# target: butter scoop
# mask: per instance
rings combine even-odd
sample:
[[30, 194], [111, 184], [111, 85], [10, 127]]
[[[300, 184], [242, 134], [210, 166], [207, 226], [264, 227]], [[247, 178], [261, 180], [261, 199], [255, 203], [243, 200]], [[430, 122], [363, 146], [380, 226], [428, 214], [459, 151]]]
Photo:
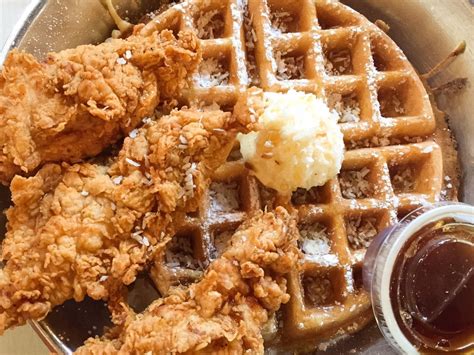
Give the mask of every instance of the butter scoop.
[[240, 148], [243, 158], [259, 180], [266, 186], [274, 189], [283, 194], [288, 194], [299, 188], [309, 188], [323, 185], [338, 174], [341, 168], [344, 155], [344, 145], [343, 136], [337, 123], [338, 115], [329, 109], [325, 102], [314, 95], [292, 90], [285, 93], [264, 92], [260, 90], [255, 90], [250, 92], [246, 100], [246, 109], [237, 103], [236, 114], [244, 112], [251, 116], [250, 121], [255, 122], [254, 129], [246, 134], [238, 134]]

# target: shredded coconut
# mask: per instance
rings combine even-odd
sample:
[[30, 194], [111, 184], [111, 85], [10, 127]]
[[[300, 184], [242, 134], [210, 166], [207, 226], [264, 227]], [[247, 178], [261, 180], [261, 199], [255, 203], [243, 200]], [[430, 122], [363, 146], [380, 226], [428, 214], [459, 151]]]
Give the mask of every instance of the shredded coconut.
[[277, 69], [276, 76], [278, 80], [289, 80], [300, 79], [304, 78], [305, 74], [304, 67], [304, 56], [287, 56], [280, 51], [276, 51], [275, 55], [275, 59], [277, 64]]
[[230, 75], [228, 71], [223, 68], [222, 63], [215, 58], [207, 58], [202, 61], [198, 74], [194, 76], [194, 82], [200, 87], [206, 88], [213, 87], [221, 85], [226, 85], [229, 83], [229, 79]]
[[224, 30], [224, 23], [222, 15], [218, 9], [210, 11], [204, 11], [200, 13], [198, 18], [196, 22], [197, 32], [198, 37], [202, 39], [213, 39], [222, 37]]
[[224, 183], [212, 182], [209, 191], [211, 202], [211, 209], [218, 212], [229, 212], [234, 211], [239, 209], [239, 199], [238, 186], [236, 182]]
[[123, 176], [118, 176], [114, 178], [112, 179], [114, 180], [112, 180], [115, 185], [120, 185], [123, 180]]
[[371, 185], [367, 179], [370, 172], [370, 168], [365, 167], [360, 170], [342, 171], [339, 175], [339, 181], [343, 197], [349, 199], [357, 199], [370, 197], [372, 193], [372, 189]]
[[321, 275], [309, 276], [309, 275], [304, 277], [302, 281], [303, 285], [304, 293], [304, 298], [305, 302], [309, 307], [313, 307], [323, 305], [327, 305], [333, 301], [333, 287], [331, 281], [328, 277], [328, 275]]
[[177, 235], [168, 243], [167, 248], [165, 252], [165, 260], [169, 267], [180, 267], [192, 269], [197, 270], [202, 270], [201, 262], [197, 260], [194, 256], [192, 243], [193, 235]]
[[338, 123], [359, 122], [360, 118], [361, 109], [355, 93], [348, 95], [344, 96], [340, 94], [334, 93], [329, 96], [328, 100], [328, 104], [330, 108], [334, 109], [338, 113], [339, 117]]
[[292, 202], [297, 205], [315, 203], [320, 203], [324, 202], [323, 199], [322, 188], [320, 187], [313, 187], [308, 190], [307, 189], [299, 188], [292, 194]]
[[180, 143], [184, 145], [187, 145], [188, 143], [187, 139], [182, 135], [180, 135], [179, 138]]
[[404, 193], [413, 191], [415, 187], [415, 170], [413, 166], [407, 165], [397, 167], [396, 169], [391, 169], [391, 177], [393, 189], [395, 193]]
[[335, 254], [331, 253], [331, 243], [326, 226], [318, 222], [310, 224], [306, 224], [300, 227], [300, 239], [298, 243], [300, 248], [305, 255], [306, 259], [312, 260], [324, 265], [337, 265], [338, 261], [338, 258]]
[[354, 149], [366, 148], [375, 147], [380, 147], [392, 145], [420, 143], [427, 139], [419, 136], [411, 137], [406, 136], [400, 137], [387, 137], [383, 136], [379, 137], [375, 135], [374, 137], [368, 138], [361, 140], [354, 141], [354, 140], [348, 141], [347, 148], [351, 150]]
[[378, 231], [376, 225], [377, 225], [377, 221], [375, 217], [366, 217], [359, 216], [350, 218], [346, 222], [346, 228], [347, 236], [349, 243], [350, 247], [355, 250], [368, 247], [373, 238], [377, 235]]
[[229, 246], [229, 242], [235, 232], [231, 231], [228, 230], [226, 231], [219, 232], [214, 234], [214, 242], [215, 252], [213, 256], [216, 258], [220, 257], [227, 247]]
[[291, 26], [294, 21], [293, 17], [292, 16], [289, 12], [281, 11], [275, 11], [270, 14], [270, 19], [272, 23], [273, 28], [277, 34], [292, 32], [291, 30]]
[[152, 122], [152, 118], [148, 117], [144, 117], [142, 120], [143, 124], [148, 124]]
[[131, 234], [131, 238], [135, 240], [142, 245], [149, 247], [150, 245], [149, 239], [145, 236], [143, 234], [143, 230], [139, 229], [139, 227], [135, 227], [135, 231]]
[[255, 30], [253, 26], [253, 17], [249, 13], [247, 5], [244, 12], [244, 29], [247, 63], [247, 67], [251, 86], [258, 86], [260, 83], [258, 70], [256, 62], [255, 51], [255, 45], [257, 41], [257, 36]]
[[193, 197], [194, 195], [194, 188], [195, 190], [196, 186], [194, 183], [194, 176], [193, 176], [197, 168], [197, 167], [196, 163], [192, 162], [194, 163], [187, 163], [182, 167], [185, 171], [185, 187], [184, 185], [185, 195], [188, 197]]
[[398, 94], [396, 90], [392, 88], [386, 89], [380, 91], [378, 96], [378, 100], [380, 105], [380, 110], [383, 117], [397, 117], [405, 115], [407, 113], [405, 107]]
[[127, 158], [125, 159], [127, 163], [135, 167], [140, 167], [141, 165], [141, 164], [129, 158]]
[[118, 63], [116, 64], [123, 65], [127, 64], [127, 62], [125, 58], [119, 57], [121, 58], [118, 58], [116, 62]]
[[349, 49], [346, 48], [341, 50], [334, 50], [329, 52], [325, 57], [325, 68], [328, 74], [336, 76], [341, 75], [351, 74], [352, 70], [351, 53]]

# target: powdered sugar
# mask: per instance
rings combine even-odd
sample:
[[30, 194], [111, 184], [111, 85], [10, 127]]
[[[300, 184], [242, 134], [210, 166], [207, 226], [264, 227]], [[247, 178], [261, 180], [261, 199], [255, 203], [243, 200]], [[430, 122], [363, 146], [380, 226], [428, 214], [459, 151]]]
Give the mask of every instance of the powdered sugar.
[[194, 82], [200, 87], [206, 88], [218, 86], [223, 85], [227, 85], [229, 82], [230, 75], [228, 71], [223, 68], [222, 63], [215, 58], [207, 58], [202, 61], [199, 69], [199, 73], [194, 76]]
[[361, 110], [356, 95], [354, 94], [344, 96], [340, 94], [334, 93], [329, 96], [328, 100], [328, 104], [330, 108], [335, 109], [339, 116], [338, 123], [359, 122], [360, 118]]
[[326, 226], [318, 222], [307, 224], [305, 224], [300, 227], [300, 238], [298, 243], [300, 248], [305, 255], [306, 259], [314, 261], [324, 266], [337, 265], [339, 261], [337, 256], [331, 252], [331, 240], [330, 242], [328, 231]]
[[192, 235], [177, 235], [170, 241], [167, 247], [165, 254], [165, 261], [169, 267], [177, 267], [188, 268], [196, 270], [201, 270], [202, 268], [201, 262], [200, 262], [194, 257], [193, 248], [193, 244], [192, 244], [194, 236]]
[[198, 37], [202, 39], [213, 39], [222, 37], [224, 32], [224, 21], [222, 15], [220, 11], [216, 9], [217, 10], [205, 11], [201, 12], [196, 22], [197, 32]]
[[210, 206], [213, 211], [222, 212], [229, 212], [234, 211], [239, 209], [239, 199], [238, 186], [236, 182], [227, 183], [213, 182], [210, 187], [209, 193], [210, 195]]

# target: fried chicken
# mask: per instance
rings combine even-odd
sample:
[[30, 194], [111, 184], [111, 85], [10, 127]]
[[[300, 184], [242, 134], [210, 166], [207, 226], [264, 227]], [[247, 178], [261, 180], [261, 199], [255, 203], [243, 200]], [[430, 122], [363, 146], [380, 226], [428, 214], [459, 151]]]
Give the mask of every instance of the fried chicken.
[[133, 35], [126, 39], [114, 39], [98, 45], [86, 45], [56, 53], [49, 54], [45, 62], [40, 64], [32, 55], [14, 50], [8, 55], [0, 75], [0, 181], [5, 184], [9, 183], [15, 174], [30, 174], [45, 162], [77, 162], [86, 157], [97, 155], [105, 148], [136, 127], [142, 119], [153, 114], [160, 98], [174, 98], [179, 90], [186, 86], [188, 76], [196, 69], [201, 57], [199, 43], [194, 34], [187, 32], [180, 33], [177, 40], [169, 30], [159, 33], [155, 32], [147, 36]]
[[54, 307], [73, 297], [78, 302], [87, 295], [95, 299], [107, 299], [115, 288], [134, 281], [137, 273], [156, 253], [160, 253], [173, 234], [173, 225], [188, 212], [195, 211], [207, 180], [208, 172], [225, 161], [235, 138], [234, 120], [230, 114], [220, 111], [200, 112], [193, 110], [181, 110], [147, 124], [142, 128], [131, 132], [118, 156], [109, 164], [47, 164], [32, 178], [17, 176], [11, 182], [13, 206], [6, 213], [8, 219], [7, 232], [2, 248], [2, 256], [5, 266], [0, 272], [0, 334], [4, 329], [23, 323], [29, 319], [42, 319]]
[[188, 288], [176, 289], [172, 295], [154, 302], [142, 314], [132, 315], [118, 337], [111, 339], [89, 339], [84, 346], [78, 349], [77, 354], [143, 354], [148, 352], [156, 354], [198, 353], [263, 353], [263, 340], [261, 331], [268, 318], [269, 314], [279, 309], [282, 304], [287, 302], [290, 296], [286, 291], [286, 280], [284, 275], [296, 266], [299, 254], [296, 244], [298, 233], [294, 219], [282, 207], [278, 207], [274, 213], [260, 213], [243, 223], [232, 238], [228, 249], [209, 266], [202, 280]]

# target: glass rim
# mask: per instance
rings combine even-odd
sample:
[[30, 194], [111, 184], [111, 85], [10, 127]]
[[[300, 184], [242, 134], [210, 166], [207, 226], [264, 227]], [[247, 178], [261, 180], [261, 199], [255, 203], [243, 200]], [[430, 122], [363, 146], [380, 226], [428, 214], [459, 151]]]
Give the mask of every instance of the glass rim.
[[416, 347], [402, 332], [394, 313], [390, 298], [390, 284], [393, 272], [393, 267], [401, 249], [409, 238], [415, 233], [434, 220], [438, 220], [447, 217], [453, 217], [468, 216], [466, 222], [474, 225], [474, 206], [459, 202], [439, 202], [417, 208], [405, 216], [397, 223], [383, 231], [376, 237], [367, 251], [363, 267], [364, 284], [370, 294], [373, 312], [379, 329], [388, 342], [393, 347], [402, 353], [413, 354], [419, 353]]

